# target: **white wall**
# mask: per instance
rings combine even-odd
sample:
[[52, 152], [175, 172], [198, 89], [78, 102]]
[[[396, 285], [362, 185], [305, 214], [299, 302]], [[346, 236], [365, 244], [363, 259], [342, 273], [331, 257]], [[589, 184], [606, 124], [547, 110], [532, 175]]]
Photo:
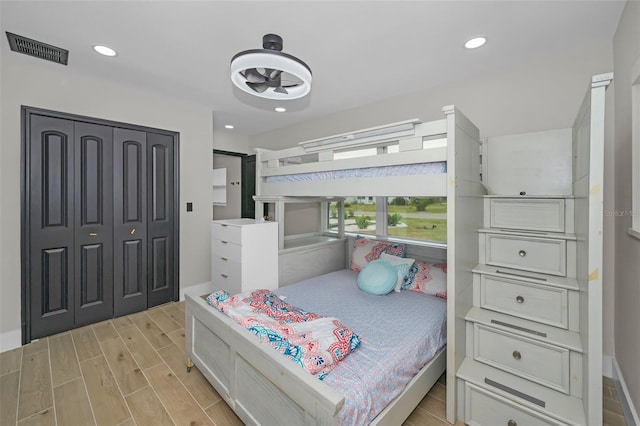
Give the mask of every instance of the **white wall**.
[[[297, 142], [403, 120], [416, 117], [426, 121], [444, 118], [442, 106], [454, 104], [478, 126], [483, 137], [496, 136], [552, 129], [570, 128], [573, 124], [581, 102], [590, 85], [591, 76], [613, 71], [612, 47], [610, 41], [583, 49], [550, 56], [489, 74], [381, 101], [359, 108], [340, 112], [293, 126], [250, 137], [249, 146], [271, 149], [285, 148], [295, 146]], [[603, 277], [604, 285], [604, 354], [614, 355], [613, 319], [614, 315], [614, 258], [613, 225], [610, 221], [605, 226], [605, 252]], [[608, 148], [605, 157], [605, 190], [613, 191], [612, 150]], [[607, 140], [611, 143], [612, 133], [609, 129]], [[611, 202], [613, 197], [606, 194]]]
[[[20, 343], [20, 302], [21, 298], [20, 247], [20, 201], [21, 124], [20, 107], [24, 105], [176, 131], [180, 133], [180, 284], [181, 290], [186, 287], [210, 281], [210, 251], [209, 230], [211, 214], [212, 149], [212, 113], [207, 107], [185, 103], [153, 93], [74, 73], [72, 66], [66, 67], [11, 52], [4, 48], [2, 54], [0, 85], [1, 98], [0, 105], [1, 140], [0, 145], [0, 253], [0, 351]], [[193, 212], [186, 213], [186, 202], [193, 202]]]
[[[640, 410], [640, 369], [638, 365], [640, 358], [640, 241], [627, 233], [627, 229], [631, 226], [632, 217], [628, 215], [614, 216], [615, 227], [615, 357], [636, 410]], [[632, 120], [631, 73], [633, 64], [640, 58], [640, 1], [628, 1], [623, 12], [613, 43], [614, 53], [615, 126], [615, 212], [629, 212], [632, 208], [631, 186], [632, 176]]]
[[[248, 136], [241, 134], [239, 134], [233, 130], [223, 129], [213, 130], [213, 148], [218, 150], [241, 153], [252, 155], [254, 153], [253, 149], [249, 148]], [[215, 112], [214, 114], [214, 121], [215, 119]]]

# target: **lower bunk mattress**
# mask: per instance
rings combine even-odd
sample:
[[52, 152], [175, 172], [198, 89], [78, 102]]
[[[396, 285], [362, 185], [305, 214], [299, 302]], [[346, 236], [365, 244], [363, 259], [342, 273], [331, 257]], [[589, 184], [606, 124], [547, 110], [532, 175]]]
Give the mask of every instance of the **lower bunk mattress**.
[[339, 413], [340, 425], [360, 425], [369, 423], [395, 398], [401, 393], [412, 377], [446, 345], [446, 301], [440, 298], [412, 291], [392, 292], [382, 297], [365, 293], [359, 289], [356, 283], [358, 272], [350, 270], [340, 270], [277, 289], [273, 292], [290, 304], [318, 314], [337, 318], [359, 336], [361, 342], [358, 348], [339, 363], [322, 381], [345, 396], [345, 403]]

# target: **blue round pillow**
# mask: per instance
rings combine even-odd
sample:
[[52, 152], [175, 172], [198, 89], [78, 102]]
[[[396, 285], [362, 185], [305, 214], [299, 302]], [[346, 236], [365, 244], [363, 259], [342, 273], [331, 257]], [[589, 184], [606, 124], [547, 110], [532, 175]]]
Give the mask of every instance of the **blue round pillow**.
[[364, 292], [375, 295], [383, 295], [387, 294], [393, 290], [398, 278], [397, 270], [393, 265], [386, 261], [378, 259], [371, 262], [366, 265], [357, 276], [357, 285]]

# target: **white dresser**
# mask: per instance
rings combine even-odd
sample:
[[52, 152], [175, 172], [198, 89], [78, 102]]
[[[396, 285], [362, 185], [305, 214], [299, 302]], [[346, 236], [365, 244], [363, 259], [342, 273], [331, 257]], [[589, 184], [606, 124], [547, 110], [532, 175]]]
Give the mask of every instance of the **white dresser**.
[[274, 289], [278, 287], [278, 222], [264, 222], [252, 219], [212, 220], [211, 236], [212, 244], [212, 281], [215, 288], [225, 290], [232, 294], [263, 288]]
[[485, 196], [484, 228], [479, 230], [479, 263], [473, 272], [473, 306], [465, 317], [468, 341], [465, 359], [458, 373], [464, 393], [464, 421], [471, 425], [505, 425], [586, 424], [582, 403], [582, 346], [579, 332], [579, 289], [576, 277], [576, 237], [574, 233], [574, 200], [570, 197], [525, 197]]

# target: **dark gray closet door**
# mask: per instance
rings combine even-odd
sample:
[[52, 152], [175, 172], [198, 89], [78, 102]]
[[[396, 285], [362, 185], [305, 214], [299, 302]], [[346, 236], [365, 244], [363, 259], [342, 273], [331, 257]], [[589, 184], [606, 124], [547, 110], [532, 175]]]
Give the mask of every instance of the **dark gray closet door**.
[[147, 189], [146, 132], [114, 128], [114, 168], [114, 315], [118, 316], [146, 309], [147, 305]]
[[147, 178], [148, 204], [147, 237], [149, 242], [148, 247], [148, 308], [173, 300], [175, 271], [174, 254], [175, 247], [174, 236], [174, 181], [174, 137], [167, 135], [152, 133], [147, 133]]
[[100, 125], [76, 122], [74, 131], [75, 213], [75, 327], [107, 319], [113, 317], [113, 165], [112, 128]]
[[27, 185], [30, 189], [28, 203], [30, 246], [30, 289], [31, 293], [29, 302], [31, 335], [32, 339], [52, 334], [72, 328], [74, 323], [73, 294], [74, 254], [74, 214], [73, 198], [74, 190], [73, 121], [41, 116], [33, 115], [29, 124], [28, 157], [30, 172]]

